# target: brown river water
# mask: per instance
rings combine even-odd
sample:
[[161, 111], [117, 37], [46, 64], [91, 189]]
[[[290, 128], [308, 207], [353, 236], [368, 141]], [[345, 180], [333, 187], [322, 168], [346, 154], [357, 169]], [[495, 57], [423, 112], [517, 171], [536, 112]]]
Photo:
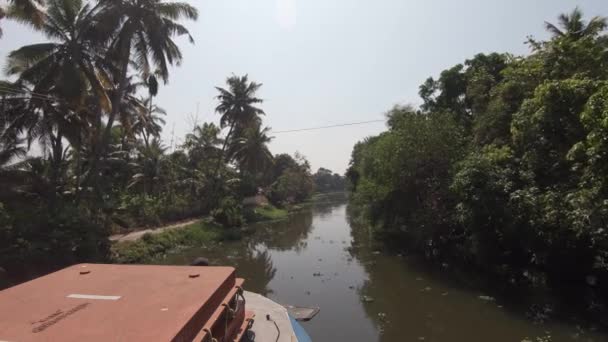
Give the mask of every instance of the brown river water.
[[237, 268], [237, 275], [246, 279], [245, 289], [266, 295], [279, 303], [320, 308], [320, 312], [313, 320], [302, 324], [314, 341], [517, 341], [608, 341], [608, 335], [598, 332], [589, 325], [584, 328], [570, 321], [559, 321], [551, 317], [549, 310], [537, 312], [534, 318], [524, 310], [513, 309], [512, 299], [494, 298], [491, 292], [455, 281], [440, 268], [427, 266], [401, 255], [382, 252], [372, 242], [365, 228], [351, 226], [345, 200], [319, 203], [292, 215], [285, 221], [256, 224], [252, 233], [240, 240], [182, 250], [166, 256], [161, 262], [169, 264], [186, 264], [198, 256], [205, 256], [215, 265], [229, 265]]

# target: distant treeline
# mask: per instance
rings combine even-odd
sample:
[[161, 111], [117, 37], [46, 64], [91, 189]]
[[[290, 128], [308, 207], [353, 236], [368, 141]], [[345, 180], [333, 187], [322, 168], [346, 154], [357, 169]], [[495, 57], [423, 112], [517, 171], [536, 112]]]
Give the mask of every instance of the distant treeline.
[[527, 39], [531, 52], [527, 57], [496, 53], [478, 55], [442, 72], [437, 79], [430, 78], [419, 87], [423, 103], [419, 108], [397, 106], [387, 113], [388, 131], [356, 143], [347, 175], [352, 185], [354, 203], [366, 207], [365, 214], [373, 223], [377, 236], [388, 237], [408, 251], [422, 253], [433, 259], [457, 261], [512, 283], [557, 286], [584, 286], [595, 290], [595, 295], [608, 295], [608, 39], [606, 18], [595, 17], [587, 21], [578, 9], [559, 17], [559, 25], [546, 24], [553, 37], [547, 41]]
[[347, 181], [345, 177], [331, 171], [331, 170], [324, 168], [319, 168], [317, 172], [313, 174], [313, 178], [315, 185], [315, 191], [320, 193], [339, 192], [346, 190]]

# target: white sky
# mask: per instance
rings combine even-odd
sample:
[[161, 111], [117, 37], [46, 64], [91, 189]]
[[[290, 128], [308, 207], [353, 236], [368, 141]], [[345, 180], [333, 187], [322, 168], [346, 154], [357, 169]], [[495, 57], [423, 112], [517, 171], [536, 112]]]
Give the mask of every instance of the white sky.
[[[496, 0], [262, 0], [192, 0], [201, 13], [198, 21], [186, 23], [197, 43], [191, 46], [184, 38], [178, 40], [184, 56], [182, 65], [172, 70], [170, 84], [161, 87], [157, 102], [169, 112], [163, 136], [168, 145], [174, 127], [175, 137], [182, 138], [190, 129], [198, 107], [198, 122], [218, 120], [214, 111], [216, 90], [231, 73], [240, 74], [248, 73], [251, 79], [264, 84], [259, 94], [264, 99], [265, 123], [277, 131], [383, 118], [383, 113], [393, 105], [399, 103], [419, 104], [418, 87], [425, 79], [480, 52], [509, 52], [522, 55], [528, 51], [523, 43], [528, 35], [544, 38], [543, 20], [553, 21], [560, 12], [568, 12], [578, 5], [588, 15], [608, 15], [608, 1], [526, 0], [500, 1]], [[386, 128], [381, 122], [365, 125], [297, 133], [277, 134], [270, 148], [275, 153], [292, 153], [298, 150], [310, 160], [314, 169], [323, 166], [338, 172], [345, 172], [355, 142], [367, 136], [377, 134]], [[8, 52], [22, 45], [45, 40], [19, 24], [3, 21], [4, 37], [0, 39], [0, 66]]]

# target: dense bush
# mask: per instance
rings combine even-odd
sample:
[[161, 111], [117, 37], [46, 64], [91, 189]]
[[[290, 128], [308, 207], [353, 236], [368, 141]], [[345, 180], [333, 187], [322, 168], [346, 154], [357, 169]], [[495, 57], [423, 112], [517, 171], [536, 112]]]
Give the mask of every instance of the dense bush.
[[222, 199], [218, 208], [213, 210], [211, 214], [215, 221], [225, 227], [239, 227], [243, 225], [244, 221], [242, 205], [233, 198], [231, 196], [226, 198]]
[[315, 191], [321, 193], [335, 192], [346, 191], [346, 178], [325, 168], [319, 168], [317, 172], [313, 176], [314, 183], [315, 187]]
[[[437, 258], [450, 258], [509, 280], [561, 286], [590, 286], [603, 295], [608, 295], [608, 76], [606, 72], [608, 63], [608, 36], [602, 34], [607, 20], [599, 18], [588, 29], [572, 32], [567, 28], [547, 42], [529, 41], [533, 53], [525, 57], [496, 54], [481, 54], [441, 73], [438, 79], [429, 79], [419, 89], [424, 102], [420, 109], [397, 107], [388, 113], [389, 130], [355, 145], [347, 174], [352, 184], [354, 202], [364, 206], [367, 217], [371, 219], [378, 235], [396, 237], [402, 247]], [[569, 17], [579, 28], [586, 25], [575, 10]]]
[[111, 251], [111, 261], [118, 263], [147, 263], [157, 258], [161, 257], [167, 252], [180, 246], [200, 246], [209, 243], [213, 243], [221, 239], [223, 235], [218, 227], [206, 222], [199, 222], [183, 228], [171, 230], [156, 234], [147, 234], [137, 241], [133, 241], [121, 242], [113, 245]]
[[[107, 237], [110, 231], [103, 219], [85, 208], [72, 205], [64, 205], [56, 208], [41, 206], [34, 209], [20, 207], [15, 209], [0, 210], [0, 265], [12, 274], [37, 274], [62, 265], [66, 265], [79, 261], [97, 261], [104, 260], [107, 255], [109, 244]], [[27, 270], [23, 265], [32, 265]], [[54, 255], [51, 260], [48, 255]]]

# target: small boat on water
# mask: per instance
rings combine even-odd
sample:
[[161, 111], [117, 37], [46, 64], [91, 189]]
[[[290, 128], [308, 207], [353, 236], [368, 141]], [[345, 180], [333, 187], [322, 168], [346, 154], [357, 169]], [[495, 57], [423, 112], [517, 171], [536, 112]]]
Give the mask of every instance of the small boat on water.
[[49, 341], [190, 341], [214, 342], [235, 341], [287, 341], [310, 342], [310, 338], [296, 319], [307, 320], [317, 313], [318, 309], [285, 307], [261, 295], [243, 290], [244, 280], [236, 277], [235, 268], [228, 267], [86, 264], [79, 264], [4, 290], [0, 292], [0, 342]]

